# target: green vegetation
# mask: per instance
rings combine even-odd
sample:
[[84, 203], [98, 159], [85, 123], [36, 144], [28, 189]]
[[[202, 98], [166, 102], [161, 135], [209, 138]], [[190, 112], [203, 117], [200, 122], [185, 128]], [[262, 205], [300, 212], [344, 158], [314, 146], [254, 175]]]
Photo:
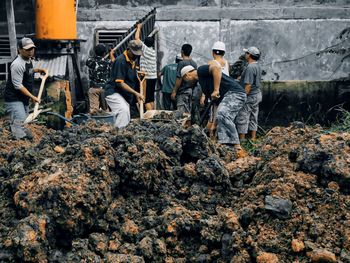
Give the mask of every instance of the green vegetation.
[[255, 142], [249, 139], [245, 140], [246, 141], [241, 142], [241, 145], [244, 150], [250, 154], [251, 154], [257, 149], [259, 144], [260, 144], [261, 138], [258, 138]]
[[350, 132], [350, 112], [342, 108], [338, 108], [340, 109], [336, 109], [340, 112], [340, 116], [336, 122], [330, 127], [329, 131], [332, 132]]
[[4, 100], [2, 99], [0, 99], [0, 117], [3, 117], [5, 114]]

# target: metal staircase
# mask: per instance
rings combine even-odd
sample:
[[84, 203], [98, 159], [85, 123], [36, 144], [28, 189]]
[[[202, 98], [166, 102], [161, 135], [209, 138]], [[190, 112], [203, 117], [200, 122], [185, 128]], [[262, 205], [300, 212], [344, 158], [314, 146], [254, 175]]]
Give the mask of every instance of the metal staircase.
[[[126, 32], [124, 33], [122, 37], [119, 38], [115, 44], [115, 46], [113, 49], [116, 55], [119, 55], [123, 53], [126, 49], [129, 42], [130, 41], [134, 39], [134, 37], [136, 30], [136, 25], [139, 23], [143, 23], [143, 25], [141, 33], [141, 40], [143, 40], [153, 32], [155, 23], [156, 15], [156, 8], [152, 10], [136, 23]], [[110, 55], [106, 55], [106, 57], [104, 58], [106, 58]]]

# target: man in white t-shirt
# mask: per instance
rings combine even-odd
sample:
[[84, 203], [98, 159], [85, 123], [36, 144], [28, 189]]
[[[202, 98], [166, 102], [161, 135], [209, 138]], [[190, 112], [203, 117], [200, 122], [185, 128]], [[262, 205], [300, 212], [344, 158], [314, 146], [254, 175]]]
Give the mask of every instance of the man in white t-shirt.
[[[154, 48], [154, 37], [148, 35], [142, 43], [142, 54], [140, 60], [140, 70], [146, 73], [146, 80], [144, 88], [146, 90], [145, 95], [145, 106], [146, 110], [154, 110], [154, 98], [155, 88], [157, 80], [157, 69], [156, 52]], [[137, 29], [135, 35], [135, 40], [141, 40], [141, 35], [142, 23], [137, 24]]]

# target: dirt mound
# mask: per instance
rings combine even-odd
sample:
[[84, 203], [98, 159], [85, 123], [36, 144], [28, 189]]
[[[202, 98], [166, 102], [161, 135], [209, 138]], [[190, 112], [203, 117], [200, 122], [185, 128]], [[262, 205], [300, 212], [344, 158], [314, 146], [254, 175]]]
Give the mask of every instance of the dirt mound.
[[350, 155], [350, 135], [338, 133], [326, 134], [321, 127], [310, 128], [296, 122], [287, 128], [276, 127], [269, 132], [251, 156], [237, 159], [232, 149], [212, 143], [197, 125], [185, 129], [172, 120], [166, 123], [145, 121], [133, 123], [123, 130], [116, 130], [106, 125], [90, 123], [61, 131], [49, 131], [34, 143], [18, 142], [9, 150], [8, 130], [3, 129], [0, 144], [8, 146], [0, 149], [0, 262], [16, 262], [20, 260], [30, 262], [309, 262], [350, 262], [350, 197], [349, 193]]

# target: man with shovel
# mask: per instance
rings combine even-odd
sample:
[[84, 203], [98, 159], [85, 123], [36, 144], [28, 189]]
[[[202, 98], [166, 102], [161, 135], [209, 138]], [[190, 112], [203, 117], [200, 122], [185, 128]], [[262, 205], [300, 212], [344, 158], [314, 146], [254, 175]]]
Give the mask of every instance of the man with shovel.
[[119, 56], [115, 60], [112, 67], [110, 79], [105, 88], [106, 101], [112, 112], [116, 117], [115, 127], [122, 128], [128, 125], [131, 119], [130, 112], [130, 105], [134, 95], [138, 101], [145, 101], [144, 96], [140, 93], [136, 91], [138, 87], [136, 64], [136, 61], [142, 53], [142, 44], [140, 40], [131, 40], [128, 44], [128, 48]]
[[18, 55], [12, 63], [11, 63], [9, 75], [4, 94], [5, 104], [5, 110], [9, 113], [11, 122], [10, 128], [15, 139], [32, 139], [32, 135], [24, 126], [24, 122], [28, 115], [29, 103], [29, 99], [33, 100], [34, 102], [39, 103], [40, 99], [32, 94], [34, 79], [34, 73], [40, 73], [47, 74], [47, 69], [41, 69], [33, 68], [32, 59], [34, 55], [35, 46], [33, 42], [30, 38], [25, 37], [18, 41]]
[[201, 86], [202, 90], [206, 97], [211, 97], [212, 100], [217, 101], [219, 105], [217, 111], [217, 123], [218, 142], [222, 144], [233, 146], [237, 153], [237, 157], [243, 157], [245, 154], [244, 150], [241, 148], [238, 134], [235, 124], [235, 118], [239, 111], [243, 106], [246, 100], [246, 94], [244, 88], [227, 75], [222, 73], [222, 69], [218, 64], [212, 61], [207, 65], [200, 66], [197, 71], [192, 65], [183, 67], [180, 74], [185, 81], [194, 83], [198, 81]]

